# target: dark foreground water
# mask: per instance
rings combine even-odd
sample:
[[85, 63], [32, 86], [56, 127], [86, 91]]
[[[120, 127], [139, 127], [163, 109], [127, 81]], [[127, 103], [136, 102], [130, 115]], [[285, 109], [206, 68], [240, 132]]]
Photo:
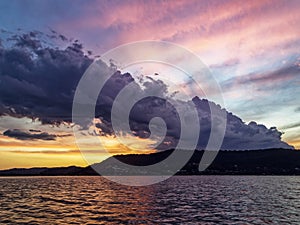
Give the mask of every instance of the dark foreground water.
[[173, 177], [165, 182], [145, 187], [131, 187], [118, 185], [100, 177], [32, 177], [10, 178], [0, 178], [0, 224], [139, 224], [296, 224], [300, 224], [300, 177], [274, 177], [252, 176], [185, 176], [183, 177]]

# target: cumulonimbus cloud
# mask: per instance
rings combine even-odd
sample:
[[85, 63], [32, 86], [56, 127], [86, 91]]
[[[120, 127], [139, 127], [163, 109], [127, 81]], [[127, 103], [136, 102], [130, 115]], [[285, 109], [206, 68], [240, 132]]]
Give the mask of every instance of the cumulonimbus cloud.
[[[22, 117], [37, 118], [44, 124], [54, 124], [58, 125], [63, 122], [71, 122], [72, 106], [75, 89], [82, 75], [94, 59], [85, 52], [81, 44], [76, 41], [71, 43], [65, 48], [57, 48], [43, 43], [37, 35], [31, 34], [14, 35], [13, 43], [9, 47], [0, 45], [0, 116], [9, 115], [15, 117]], [[158, 90], [166, 99], [160, 99], [153, 97], [146, 98], [137, 103], [130, 112], [130, 127], [135, 135], [145, 139], [149, 136], [149, 121], [154, 117], [163, 117], [167, 126], [167, 134], [159, 149], [174, 148], [180, 135], [180, 122], [177, 112], [167, 99], [175, 97], [168, 93], [167, 85], [160, 80], [148, 79], [143, 83], [137, 84], [139, 92], [146, 92], [150, 90]], [[293, 148], [281, 140], [281, 133], [275, 127], [268, 129], [263, 125], [259, 125], [254, 122], [246, 124], [238, 117], [226, 111], [227, 119], [227, 126], [224, 140], [221, 149], [241, 149]], [[100, 135], [114, 135], [110, 119], [112, 105], [118, 93], [128, 84], [136, 81], [130, 73], [123, 74], [117, 70], [106, 84], [100, 94], [96, 107], [96, 117], [102, 121], [95, 126], [101, 130]], [[211, 131], [211, 117], [208, 100], [195, 97], [185, 102], [172, 99], [177, 105], [186, 105], [191, 104], [195, 105], [198, 111], [201, 128], [198, 145], [199, 149], [205, 148]], [[19, 130], [6, 130], [3, 135], [23, 140], [36, 139], [53, 140], [57, 137], [47, 133], [31, 132], [23, 132]], [[217, 110], [225, 110], [218, 105], [210, 103]], [[109, 66], [103, 63], [103, 67], [109, 68]]]

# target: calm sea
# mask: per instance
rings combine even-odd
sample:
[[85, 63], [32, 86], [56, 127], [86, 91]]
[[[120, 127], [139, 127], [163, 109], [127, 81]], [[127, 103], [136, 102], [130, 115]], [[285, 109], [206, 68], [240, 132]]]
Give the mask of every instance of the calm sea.
[[246, 176], [178, 176], [154, 185], [143, 187], [131, 187], [119, 185], [100, 177], [36, 177], [0, 178], [0, 224], [139, 224], [281, 224], [300, 224], [300, 177]]

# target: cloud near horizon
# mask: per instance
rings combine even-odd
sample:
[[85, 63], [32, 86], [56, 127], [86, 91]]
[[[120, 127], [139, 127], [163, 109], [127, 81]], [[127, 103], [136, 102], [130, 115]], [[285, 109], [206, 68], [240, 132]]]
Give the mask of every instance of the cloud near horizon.
[[14, 129], [10, 130], [10, 129], [3, 132], [4, 137], [5, 136], [10, 137], [20, 140], [38, 140], [51, 141], [56, 140], [57, 135], [53, 134], [50, 134], [46, 132], [37, 132], [39, 133], [33, 132], [35, 133], [28, 131], [30, 132], [24, 131], [22, 131], [18, 129]]
[[[26, 117], [40, 120], [44, 124], [54, 125], [58, 126], [62, 123], [71, 123], [73, 98], [76, 87], [82, 75], [94, 59], [86, 53], [82, 45], [77, 41], [69, 42], [67, 47], [63, 48], [52, 47], [45, 43], [33, 33], [14, 35], [11, 46], [0, 45], [0, 116]], [[185, 102], [174, 99], [172, 93], [168, 93], [168, 86], [160, 80], [146, 79], [143, 83], [139, 83], [131, 74], [115, 71], [101, 92], [96, 105], [96, 116], [101, 122], [95, 125], [101, 132], [96, 135], [114, 136], [111, 124], [111, 107], [118, 93], [127, 85], [133, 83], [138, 87], [138, 92], [144, 92], [156, 90], [164, 99], [152, 97], [146, 98], [137, 103], [132, 110], [130, 116], [130, 125], [133, 132], [138, 138], [146, 138], [150, 135], [149, 122], [153, 117], [162, 117], [167, 125], [167, 135], [158, 149], [165, 149], [175, 147], [180, 137], [180, 119], [171, 102], [176, 104], [185, 109], [193, 105], [198, 111], [201, 129], [197, 148], [201, 149], [205, 148], [211, 131], [211, 116], [209, 103], [218, 110], [225, 110], [218, 105], [196, 96]], [[246, 124], [238, 117], [226, 111], [227, 119], [227, 125], [225, 137], [221, 148], [241, 150], [250, 149], [283, 148], [294, 148], [281, 140], [282, 133], [274, 127], [269, 129], [263, 125], [252, 122]], [[32, 131], [28, 132], [7, 128], [3, 135], [21, 140], [33, 140], [38, 139], [46, 141], [55, 139], [57, 135], [44, 132]], [[103, 70], [110, 70], [109, 65], [102, 63]], [[257, 76], [262, 81], [268, 77]]]

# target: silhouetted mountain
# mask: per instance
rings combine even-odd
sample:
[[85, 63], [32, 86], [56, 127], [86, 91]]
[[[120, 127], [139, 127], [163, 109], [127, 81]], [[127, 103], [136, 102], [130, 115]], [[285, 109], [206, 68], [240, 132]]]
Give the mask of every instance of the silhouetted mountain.
[[6, 170], [4, 170], [0, 171], [0, 176], [44, 176], [67, 175], [74, 175], [84, 169], [83, 167], [69, 166], [71, 167], [61, 167], [49, 168], [45, 167], [37, 168], [17, 168]]
[[[199, 163], [203, 154], [203, 151], [195, 151], [193, 155], [186, 165], [176, 174], [179, 175], [199, 175], [203, 174], [212, 175], [300, 175], [300, 151], [295, 150], [277, 149], [268, 149], [270, 150], [240, 151], [220, 151], [214, 161], [205, 171], [201, 172], [198, 169]], [[47, 168], [13, 169], [0, 171], [0, 176], [10, 176], [57, 175], [98, 175], [91, 166], [85, 167], [78, 167], [72, 166], [70, 167]], [[169, 156], [174, 150], [169, 150], [150, 154], [141, 154], [119, 155], [113, 157], [127, 164], [139, 166], [144, 166], [154, 164], [161, 161]], [[102, 162], [93, 165], [94, 168], [99, 168], [106, 173], [101, 175], [129, 175], [137, 175], [136, 171], [124, 171], [123, 168], [118, 168], [111, 163], [111, 157]], [[172, 165], [163, 164], [165, 165], [160, 171], [145, 171], [144, 175], [164, 175]], [[181, 150], [180, 154], [185, 154], [186, 150]], [[139, 172], [144, 169], [143, 167], [139, 167]]]

